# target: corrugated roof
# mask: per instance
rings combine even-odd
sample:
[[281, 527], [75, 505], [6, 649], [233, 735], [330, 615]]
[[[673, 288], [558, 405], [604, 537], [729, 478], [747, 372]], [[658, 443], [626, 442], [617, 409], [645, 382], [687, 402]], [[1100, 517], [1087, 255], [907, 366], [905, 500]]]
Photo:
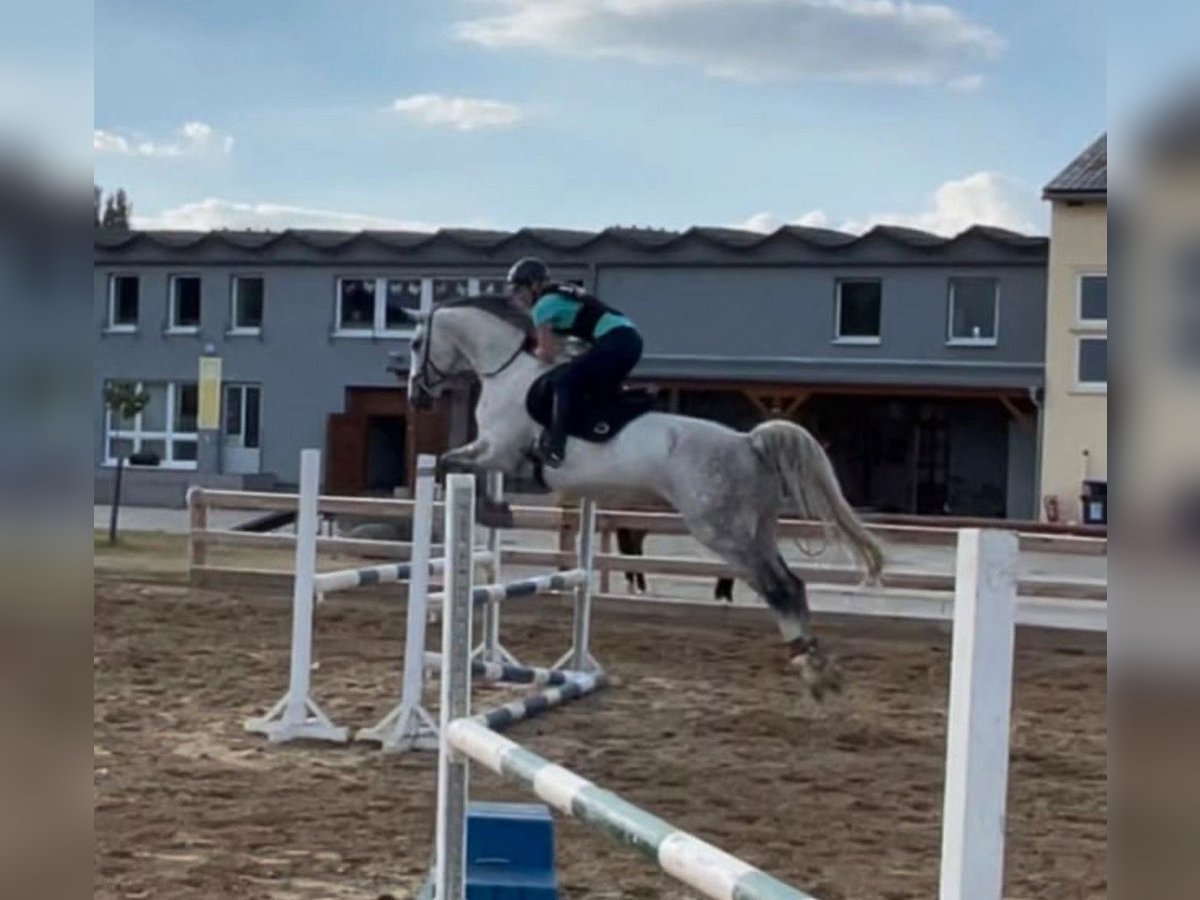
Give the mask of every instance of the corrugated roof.
[[1045, 199], [1072, 199], [1101, 198], [1107, 195], [1107, 133], [1097, 139], [1046, 185], [1044, 192]]
[[373, 244], [395, 250], [408, 250], [429, 245], [440, 245], [478, 251], [496, 250], [506, 243], [520, 239], [551, 251], [577, 251], [603, 240], [652, 253], [698, 241], [732, 251], [749, 252], [770, 243], [788, 243], [835, 251], [883, 240], [924, 251], [938, 251], [963, 241], [979, 240], [1015, 249], [1035, 249], [1046, 245], [1046, 237], [1025, 235], [990, 226], [972, 226], [953, 238], [906, 227], [879, 225], [862, 235], [819, 228], [785, 225], [771, 234], [725, 227], [695, 227], [682, 231], [642, 228], [612, 227], [597, 232], [547, 228], [524, 228], [513, 232], [454, 228], [443, 229], [435, 232], [286, 230], [280, 232], [220, 230], [206, 232], [94, 230], [94, 247], [99, 250], [121, 250], [142, 242], [173, 250], [188, 249], [209, 241], [242, 250], [259, 250], [288, 240], [325, 254], [347, 250], [359, 244]]

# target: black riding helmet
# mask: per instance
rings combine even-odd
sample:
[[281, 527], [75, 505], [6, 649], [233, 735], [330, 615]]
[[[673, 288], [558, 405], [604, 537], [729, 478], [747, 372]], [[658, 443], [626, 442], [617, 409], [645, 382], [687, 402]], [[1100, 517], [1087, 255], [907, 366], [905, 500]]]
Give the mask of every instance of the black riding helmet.
[[547, 265], [540, 259], [533, 257], [523, 257], [513, 264], [508, 273], [507, 280], [511, 286], [530, 286], [536, 283], [550, 280], [550, 271]]

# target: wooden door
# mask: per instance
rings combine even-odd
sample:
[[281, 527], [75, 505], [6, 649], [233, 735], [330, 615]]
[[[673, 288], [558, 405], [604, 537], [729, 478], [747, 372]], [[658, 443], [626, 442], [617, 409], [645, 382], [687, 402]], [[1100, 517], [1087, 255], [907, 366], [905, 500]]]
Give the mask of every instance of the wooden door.
[[358, 494], [366, 489], [366, 420], [364, 416], [348, 413], [335, 413], [328, 416], [326, 441], [325, 492], [336, 494]]

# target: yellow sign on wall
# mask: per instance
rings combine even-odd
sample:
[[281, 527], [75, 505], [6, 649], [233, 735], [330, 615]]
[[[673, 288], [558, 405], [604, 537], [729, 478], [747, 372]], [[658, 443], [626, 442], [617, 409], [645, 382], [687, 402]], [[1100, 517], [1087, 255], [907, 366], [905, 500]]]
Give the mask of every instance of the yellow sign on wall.
[[222, 370], [222, 359], [216, 356], [202, 356], [199, 363], [198, 408], [198, 430], [217, 430], [220, 426], [220, 405]]

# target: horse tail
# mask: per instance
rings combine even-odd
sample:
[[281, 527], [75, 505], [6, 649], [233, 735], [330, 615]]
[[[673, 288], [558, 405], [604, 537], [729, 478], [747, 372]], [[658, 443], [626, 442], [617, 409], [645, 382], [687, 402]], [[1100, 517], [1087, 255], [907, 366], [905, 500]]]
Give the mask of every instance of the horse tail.
[[797, 424], [786, 420], [770, 420], [754, 428], [748, 436], [754, 450], [777, 474], [786, 495], [797, 504], [801, 515], [832, 524], [838, 536], [845, 541], [864, 564], [869, 582], [877, 583], [885, 564], [885, 556], [881, 544], [865, 527], [844, 497], [829, 458], [819, 443], [808, 430]]

